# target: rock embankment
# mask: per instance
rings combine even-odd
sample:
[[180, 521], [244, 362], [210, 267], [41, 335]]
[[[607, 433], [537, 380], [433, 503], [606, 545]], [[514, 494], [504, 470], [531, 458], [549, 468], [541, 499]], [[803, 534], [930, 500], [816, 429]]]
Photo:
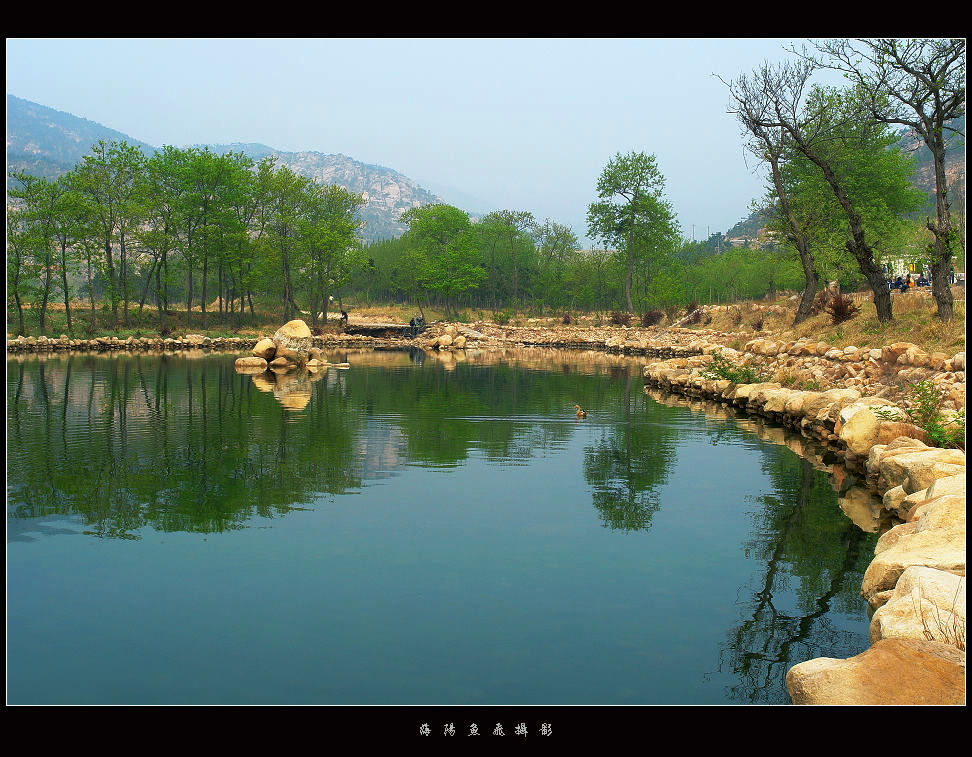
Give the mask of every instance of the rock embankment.
[[[882, 535], [862, 582], [862, 594], [872, 615], [869, 650], [846, 661], [820, 657], [794, 666], [787, 674], [787, 687], [795, 704], [957, 704], [965, 701], [965, 499], [965, 451], [932, 447], [924, 430], [904, 420], [903, 406], [887, 398], [904, 382], [929, 381], [942, 390], [951, 415], [965, 407], [965, 354], [928, 356], [914, 345], [901, 343], [864, 352], [851, 347], [837, 351], [820, 344], [752, 341], [740, 352], [709, 342], [695, 344], [699, 355], [653, 362], [642, 370], [647, 385], [678, 393], [719, 401], [771, 419], [826, 443], [882, 497], [883, 508], [899, 522]], [[832, 386], [824, 391], [789, 388], [777, 381], [742, 384], [703, 376], [716, 351], [734, 363], [787, 379], [802, 375], [804, 382]]]

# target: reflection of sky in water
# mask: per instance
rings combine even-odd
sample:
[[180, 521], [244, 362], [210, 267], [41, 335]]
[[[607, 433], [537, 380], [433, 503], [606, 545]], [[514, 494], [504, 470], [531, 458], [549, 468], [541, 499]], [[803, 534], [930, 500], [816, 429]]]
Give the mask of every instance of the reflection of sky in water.
[[[787, 702], [782, 676], [791, 664], [816, 656], [846, 657], [867, 648], [867, 621], [858, 587], [874, 541], [843, 514], [827, 464], [807, 441], [721, 408], [643, 392], [635, 362], [558, 353], [545, 364], [536, 350], [521, 359], [473, 355], [448, 369], [437, 356], [349, 352], [352, 369], [314, 380], [305, 407], [294, 411], [232, 367], [232, 357], [51, 359], [8, 361], [8, 695], [11, 702], [655, 703]], [[573, 404], [589, 409], [588, 419], [576, 419]]]

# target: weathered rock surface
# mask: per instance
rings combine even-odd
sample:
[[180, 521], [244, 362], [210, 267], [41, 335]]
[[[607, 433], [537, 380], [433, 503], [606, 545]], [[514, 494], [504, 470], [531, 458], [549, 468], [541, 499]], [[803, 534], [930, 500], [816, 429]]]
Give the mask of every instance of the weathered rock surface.
[[895, 638], [881, 640], [862, 653], [849, 659], [817, 658], [795, 665], [786, 675], [787, 688], [794, 704], [849, 705], [940, 705], [965, 703], [965, 672], [964, 653], [952, 646], [940, 642]]
[[253, 355], [268, 360], [273, 359], [276, 347], [272, 339], [264, 338], [257, 342], [252, 351]]
[[309, 328], [303, 320], [295, 319], [285, 324], [274, 333], [272, 340], [278, 351], [283, 347], [300, 352], [307, 353], [312, 343], [312, 334]]
[[922, 566], [911, 566], [903, 572], [890, 597], [873, 615], [870, 628], [870, 639], [872, 644], [883, 638], [905, 638], [933, 640], [955, 645], [957, 640], [965, 641], [966, 609], [966, 577]]
[[965, 548], [966, 528], [964, 496], [945, 495], [937, 498], [926, 505], [917, 520], [896, 526], [882, 536], [875, 548], [875, 557], [865, 572], [862, 584], [862, 594], [867, 598], [880, 591], [894, 588], [900, 576], [910, 566], [925, 566], [964, 575], [966, 564]]

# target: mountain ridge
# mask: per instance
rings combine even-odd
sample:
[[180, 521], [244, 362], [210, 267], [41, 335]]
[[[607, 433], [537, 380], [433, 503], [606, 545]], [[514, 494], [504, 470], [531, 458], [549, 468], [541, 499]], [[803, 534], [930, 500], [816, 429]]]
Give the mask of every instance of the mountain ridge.
[[[219, 152], [231, 151], [244, 153], [256, 161], [274, 155], [279, 165], [285, 165], [295, 172], [319, 182], [337, 184], [353, 192], [364, 194], [369, 201], [360, 212], [365, 225], [360, 236], [367, 241], [399, 236], [406, 230], [399, 217], [407, 208], [445, 201], [397, 170], [375, 164], [367, 164], [342, 154], [330, 154], [314, 151], [287, 152], [259, 143], [193, 144]], [[7, 99], [7, 171], [21, 171], [52, 180], [74, 168], [99, 139], [121, 141], [137, 147], [150, 157], [158, 148], [96, 122], [8, 94]]]

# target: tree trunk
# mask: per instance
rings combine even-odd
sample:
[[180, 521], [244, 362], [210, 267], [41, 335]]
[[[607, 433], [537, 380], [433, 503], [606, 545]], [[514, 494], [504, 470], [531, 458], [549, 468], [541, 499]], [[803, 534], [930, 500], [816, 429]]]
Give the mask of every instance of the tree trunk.
[[45, 279], [40, 316], [40, 327], [41, 333], [46, 333], [46, 310], [50, 295], [52, 271], [50, 249], [48, 248], [45, 258]]
[[21, 335], [25, 334], [25, 327], [24, 320], [23, 305], [19, 293], [15, 288], [14, 297], [18, 309], [19, 321], [19, 334]]
[[192, 283], [192, 270], [190, 264], [187, 274], [187, 283], [186, 306], [187, 311], [186, 320], [186, 329], [190, 326], [191, 321]]
[[94, 298], [93, 284], [93, 280], [91, 266], [91, 255], [89, 250], [87, 257], [87, 275], [89, 287], [89, 295], [91, 310], [91, 324], [92, 330], [97, 329], [96, 320], [96, 310]]
[[937, 317], [944, 321], [950, 321], [953, 316], [953, 298], [948, 279], [953, 253], [951, 247], [951, 229], [950, 207], [947, 195], [947, 185], [944, 167], [945, 153], [944, 145], [938, 132], [933, 140], [932, 150], [936, 180], [936, 199], [937, 223], [933, 226], [929, 221], [926, 225], [934, 233], [934, 241], [930, 248], [932, 280], [932, 289], [937, 305]]
[[129, 306], [127, 265], [125, 237], [123, 229], [120, 233], [120, 271], [124, 310], [123, 311], [123, 323], [127, 328], [129, 324], [128, 314]]
[[117, 282], [113, 259], [112, 248], [109, 235], [105, 241], [105, 250], [106, 262], [108, 270], [108, 281], [110, 289], [110, 296], [114, 323], [117, 328], [118, 320], [117, 306], [118, 302], [117, 293]]
[[207, 326], [207, 304], [206, 300], [207, 294], [208, 262], [208, 255], [205, 251], [208, 245], [204, 245], [202, 283], [201, 303], [202, 321], [202, 329], [205, 330]]
[[69, 300], [69, 288], [67, 278], [67, 270], [66, 251], [67, 243], [62, 238], [61, 247], [62, 286], [63, 286], [67, 328], [70, 334], [72, 331], [72, 324]]

